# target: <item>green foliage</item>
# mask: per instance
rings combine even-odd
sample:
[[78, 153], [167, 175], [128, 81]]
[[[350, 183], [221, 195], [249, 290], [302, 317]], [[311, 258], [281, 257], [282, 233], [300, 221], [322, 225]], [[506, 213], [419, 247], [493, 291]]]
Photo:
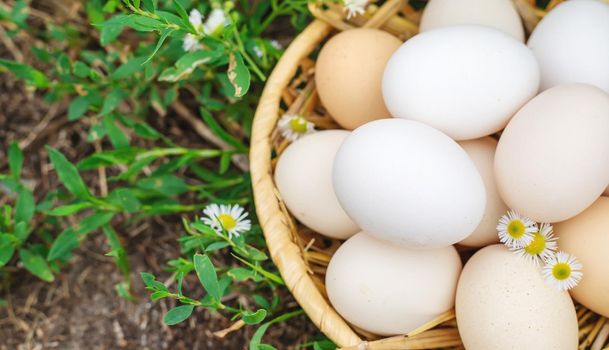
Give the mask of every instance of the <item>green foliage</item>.
[[[15, 139], [7, 149], [8, 172], [0, 174], [0, 189], [8, 194], [9, 202], [0, 208], [0, 269], [7, 265], [20, 266], [38, 278], [51, 283], [69, 263], [74, 252], [91, 234], [102, 234], [107, 243], [106, 254], [125, 278], [114, 287], [122, 298], [134, 299], [128, 253], [123, 244], [126, 225], [156, 215], [184, 215], [184, 232], [179, 240], [183, 255], [166, 262], [177, 286], [171, 290], [149, 273], [141, 272], [141, 277], [153, 300], [165, 298], [175, 299], [178, 305], [165, 314], [164, 323], [174, 326], [205, 308], [257, 328], [249, 349], [272, 349], [262, 341], [265, 331], [274, 324], [302, 314], [302, 310], [284, 310], [278, 293], [284, 283], [266, 253], [263, 237], [254, 217], [250, 232], [230, 238], [225, 232], [218, 233], [196, 218], [196, 213], [210, 203], [242, 205], [254, 216], [249, 174], [230, 164], [234, 155], [247, 156], [254, 109], [264, 81], [284, 50], [269, 37], [267, 29], [281, 16], [289, 19], [288, 29], [298, 31], [309, 21], [306, 0], [235, 1], [147, 0], [87, 0], [83, 10], [91, 27], [77, 27], [73, 24], [48, 22], [42, 27], [30, 24], [28, 2], [19, 0], [9, 7], [0, 3], [0, 20], [12, 24], [6, 34], [13, 38], [22, 31], [46, 45], [33, 46], [29, 55], [36, 59], [24, 62], [0, 59], [0, 74], [7, 72], [24, 82], [28, 91], [35, 91], [51, 104], [68, 99], [67, 120], [87, 127], [87, 142], [94, 144], [99, 151], [78, 155], [66, 148], [46, 146], [46, 152], [59, 186], [44, 194], [31, 186], [28, 154], [21, 151]], [[175, 118], [181, 107], [175, 104], [182, 100], [214, 137], [205, 141], [207, 148], [189, 148], [163, 130], [163, 118]], [[199, 281], [203, 297], [196, 298], [183, 295], [182, 286], [188, 276]], [[189, 22], [193, 8], [203, 15], [203, 23]], [[227, 300], [226, 295], [240, 292], [249, 302]], [[209, 22], [214, 10], [225, 18], [214, 26]], [[314, 342], [305, 346], [317, 349], [324, 343]], [[106, 174], [102, 190], [100, 173]], [[234, 257], [230, 264], [220, 257]]]

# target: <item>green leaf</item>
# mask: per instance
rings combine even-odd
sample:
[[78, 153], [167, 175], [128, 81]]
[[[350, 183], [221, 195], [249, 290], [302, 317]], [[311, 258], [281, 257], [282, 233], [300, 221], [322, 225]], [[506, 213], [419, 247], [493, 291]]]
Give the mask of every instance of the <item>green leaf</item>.
[[238, 98], [246, 94], [249, 89], [251, 76], [249, 71], [244, 63], [243, 59], [240, 53], [236, 52], [232, 52], [229, 56], [229, 64], [227, 74], [229, 80], [234, 90], [233, 96]]
[[115, 110], [119, 103], [123, 100], [124, 96], [123, 95], [123, 91], [119, 89], [114, 89], [105, 97], [100, 114], [101, 115], [105, 115]]
[[140, 202], [130, 189], [126, 188], [118, 188], [110, 193], [108, 197], [108, 201], [112, 204], [116, 205], [120, 207], [124, 210], [129, 213], [133, 213], [137, 211], [142, 207]]
[[124, 28], [131, 23], [134, 22], [134, 15], [119, 14], [112, 17], [106, 21], [100, 24], [101, 28], [100, 35], [100, 45], [105, 46], [116, 39], [121, 33]]
[[49, 146], [45, 146], [49, 153], [50, 159], [54, 167], [61, 182], [71, 193], [80, 198], [87, 199], [92, 197], [89, 191], [81, 177], [77, 169], [73, 164], [69, 162], [63, 154], [57, 150]]
[[267, 315], [267, 311], [263, 309], [260, 309], [255, 312], [253, 312], [245, 311], [242, 318], [245, 323], [249, 325], [253, 325], [258, 324], [263, 321], [266, 317]]
[[194, 257], [194, 264], [197, 275], [202, 285], [207, 292], [216, 302], [220, 302], [221, 297], [220, 292], [219, 285], [215, 268], [207, 255], [195, 254]]
[[74, 249], [80, 245], [80, 241], [89, 233], [108, 223], [113, 217], [114, 213], [108, 212], [97, 212], [82, 220], [82, 221], [73, 227], [65, 230], [58, 236], [51, 246], [47, 258], [50, 261], [65, 257]]
[[144, 62], [144, 64], [148, 62], [154, 57], [169, 35], [173, 33], [176, 30], [172, 29], [163, 29], [160, 31], [161, 35], [153, 51], [149, 56]]
[[275, 323], [282, 322], [293, 317], [303, 314], [303, 310], [296, 311], [284, 314], [272, 320], [261, 325], [250, 339], [249, 350], [257, 350], [264, 349], [265, 344], [261, 344], [262, 338], [270, 326]]
[[238, 140], [230, 134], [224, 130], [220, 124], [214, 119], [210, 112], [205, 109], [202, 106], [199, 110], [202, 118], [205, 123], [216, 135], [229, 144], [237, 149], [241, 153], [248, 153], [248, 148], [244, 145]]
[[25, 242], [27, 238], [29, 235], [29, 233], [27, 229], [27, 223], [22, 221], [20, 221], [15, 225], [14, 230], [14, 234], [17, 239], [21, 242]]
[[64, 231], [56, 238], [51, 247], [47, 256], [47, 261], [52, 261], [60, 258], [65, 257], [76, 248], [80, 245], [80, 240], [78, 236], [73, 229], [69, 228]]
[[154, 13], [156, 10], [156, 2], [153, 0], [143, 0], [143, 4], [144, 8], [146, 11]]
[[54, 277], [47, 263], [43, 257], [29, 250], [25, 249], [21, 249], [19, 252], [20, 260], [28, 271], [39, 278], [45, 281], [50, 282], [54, 281]]
[[107, 225], [102, 226], [102, 230], [109, 244], [112, 251], [105, 255], [112, 256], [114, 259], [116, 264], [126, 280], [130, 284], [131, 279], [130, 276], [130, 269], [126, 251], [125, 250], [116, 231], [110, 225], [106, 224]]
[[176, 0], [173, 0], [174, 5], [178, 14], [185, 23], [189, 23], [189, 16], [184, 8], [180, 2]]
[[222, 249], [229, 246], [230, 245], [229, 243], [225, 241], [220, 241], [222, 242], [215, 242], [210, 244], [205, 248], [205, 252], [211, 252]]
[[49, 87], [50, 83], [46, 76], [40, 71], [28, 65], [4, 59], [0, 59], [0, 67], [3, 67], [14, 74], [17, 77], [24, 80], [27, 83], [38, 88], [44, 88]]
[[126, 78], [140, 71], [145, 67], [144, 62], [146, 61], [146, 57], [143, 56], [139, 57], [135, 57], [130, 59], [125, 63], [115, 70], [109, 77], [113, 80], [118, 80]]
[[249, 279], [253, 280], [255, 282], [259, 282], [265, 279], [259, 274], [253, 271], [245, 268], [239, 267], [236, 268], [232, 268], [227, 272], [227, 276], [228, 275], [236, 281], [240, 282], [245, 281]]
[[86, 78], [90, 75], [91, 69], [91, 68], [84, 63], [80, 61], [76, 61], [73, 66], [73, 69], [74, 75], [80, 78]]
[[164, 316], [163, 321], [166, 325], [174, 325], [180, 323], [188, 318], [192, 313], [194, 309], [194, 305], [182, 305], [174, 308], [168, 311], [166, 315]]
[[99, 211], [83, 219], [81, 222], [74, 226], [74, 230], [79, 236], [83, 236], [97, 229], [111, 221], [111, 220], [116, 213], [104, 211]]
[[141, 272], [140, 275], [144, 283], [149, 290], [157, 291], [168, 292], [168, 290], [166, 286], [162, 283], [156, 280], [155, 276], [149, 273], [145, 272]]
[[0, 267], [5, 265], [9, 262], [13, 255], [15, 250], [15, 247], [13, 243], [16, 239], [16, 238], [9, 234], [0, 234]]
[[115, 149], [125, 148], [129, 146], [129, 139], [123, 131], [117, 124], [117, 122], [115, 118], [112, 114], [104, 115], [103, 123], [110, 141]]
[[11, 172], [12, 177], [19, 180], [23, 164], [23, 154], [16, 142], [12, 142], [9, 147], [8, 156], [9, 167]]
[[80, 96], [71, 101], [68, 107], [68, 120], [71, 121], [77, 120], [89, 109], [90, 102], [87, 96]]
[[163, 175], [154, 177], [142, 179], [137, 182], [137, 187], [143, 189], [156, 191], [163, 194], [167, 196], [172, 196], [179, 195], [188, 191], [188, 187], [186, 183], [180, 178], [174, 175]]
[[176, 61], [175, 66], [165, 69], [159, 76], [158, 80], [161, 81], [175, 82], [186, 78], [199, 66], [207, 63], [221, 56], [221, 52], [217, 51], [202, 50], [198, 50], [186, 54]]
[[45, 213], [50, 216], [65, 216], [72, 215], [84, 209], [89, 208], [93, 206], [93, 204], [89, 202], [81, 202], [57, 207]]
[[142, 123], [138, 122], [134, 124], [133, 131], [134, 129], [136, 135], [143, 138], [151, 140], [155, 140], [159, 138], [161, 135], [158, 131], [146, 123]]
[[31, 219], [34, 213], [35, 209], [35, 204], [33, 194], [30, 190], [26, 188], [22, 188], [19, 193], [19, 195], [15, 205], [15, 223], [23, 222], [28, 223]]

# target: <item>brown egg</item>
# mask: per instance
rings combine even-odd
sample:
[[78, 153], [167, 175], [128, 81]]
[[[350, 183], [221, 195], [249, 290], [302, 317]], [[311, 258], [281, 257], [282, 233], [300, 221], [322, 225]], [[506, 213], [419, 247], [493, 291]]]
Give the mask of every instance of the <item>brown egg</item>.
[[583, 277], [578, 286], [570, 291], [573, 298], [593, 311], [609, 318], [609, 197], [600, 197], [593, 205], [572, 219], [554, 225], [554, 231], [558, 238], [559, 249], [575, 255], [583, 265]]
[[475, 247], [482, 247], [499, 242], [496, 227], [499, 220], [505, 213], [508, 209], [503, 201], [500, 197], [495, 183], [494, 168], [494, 156], [497, 145], [497, 141], [491, 137], [485, 137], [483, 138], [458, 142], [462, 148], [463, 148], [473, 161], [483, 180], [486, 190], [486, 205], [485, 212], [481, 221], [476, 230], [463, 240], [458, 243], [461, 245]]
[[385, 106], [381, 91], [381, 85], [384, 68], [391, 55], [399, 48], [402, 43], [399, 39], [383, 31], [372, 29], [353, 29], [338, 34], [331, 38], [322, 48], [317, 59], [315, 80], [319, 96], [323, 104], [331, 116], [343, 127], [347, 129], [353, 129], [372, 120], [390, 117], [390, 113]]

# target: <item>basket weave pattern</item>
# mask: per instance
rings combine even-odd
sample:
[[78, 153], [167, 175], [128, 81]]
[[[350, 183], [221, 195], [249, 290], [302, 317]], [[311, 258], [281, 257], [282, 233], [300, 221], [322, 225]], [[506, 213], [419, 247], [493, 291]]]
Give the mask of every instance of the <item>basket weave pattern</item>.
[[[315, 124], [317, 129], [335, 129], [339, 127], [325, 111], [316, 95], [313, 76], [315, 63], [311, 57], [326, 39], [338, 31], [359, 27], [378, 28], [405, 40], [417, 33], [420, 13], [401, 0], [388, 0], [380, 7], [375, 4], [369, 5], [365, 14], [347, 21], [342, 7], [335, 4], [323, 5], [310, 5], [310, 10], [316, 18], [288, 47], [269, 78], [262, 95], [254, 118], [250, 156], [251, 171], [256, 209], [271, 256], [292, 294], [316, 326], [341, 348], [357, 350], [376, 349], [428, 349], [463, 348], [456, 326], [455, 315], [452, 310], [406, 335], [381, 339], [351, 326], [337, 314], [328, 301], [324, 285], [324, 276], [327, 265], [340, 243], [317, 234], [295, 222], [283, 203], [273, 180], [273, 171], [277, 158], [289, 143], [277, 133], [276, 126], [279, 117], [285, 113], [298, 114]], [[609, 323], [606, 319], [577, 304], [577, 313], [579, 321], [580, 349], [608, 350], [607, 340], [609, 336]], [[547, 11], [563, 0], [551, 0], [545, 11], [535, 8], [533, 0], [515, 0], [516, 6], [529, 33]]]

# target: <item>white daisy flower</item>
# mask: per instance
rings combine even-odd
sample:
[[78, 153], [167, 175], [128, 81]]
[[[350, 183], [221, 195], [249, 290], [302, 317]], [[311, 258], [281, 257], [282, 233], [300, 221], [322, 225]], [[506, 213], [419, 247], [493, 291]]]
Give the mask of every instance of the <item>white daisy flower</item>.
[[293, 142], [301, 137], [315, 132], [314, 124], [308, 121], [304, 118], [300, 116], [296, 115], [284, 114], [280, 119], [277, 125], [280, 132], [283, 137]]
[[547, 223], [542, 223], [538, 231], [534, 233], [532, 241], [526, 246], [516, 248], [512, 248], [516, 255], [523, 257], [537, 266], [551, 258], [556, 252], [558, 246], [557, 243], [557, 237], [553, 236], [553, 226]]
[[189, 52], [198, 51], [196, 50], [200, 50], [204, 47], [200, 44], [198, 37], [192, 34], [188, 33], [184, 37], [182, 46], [184, 50], [184, 51]]
[[536, 223], [528, 218], [520, 215], [511, 209], [507, 214], [501, 217], [496, 228], [501, 242], [505, 244], [510, 248], [520, 248], [529, 245], [533, 239], [533, 233], [538, 231]]
[[195, 29], [196, 32], [200, 34], [203, 29], [203, 17], [201, 13], [196, 9], [192, 9], [190, 12], [189, 17], [189, 21]]
[[203, 32], [208, 35], [212, 35], [228, 24], [228, 18], [225, 13], [222, 9], [217, 8], [212, 10], [208, 18], [203, 25]]
[[209, 226], [219, 234], [226, 232], [230, 238], [237, 236], [250, 230], [251, 228], [251, 221], [247, 219], [248, 213], [239, 205], [225, 205], [211, 204], [204, 208], [203, 212], [206, 216], [201, 219], [205, 224]]
[[368, 2], [368, 0], [343, 0], [344, 6], [345, 6], [345, 10], [347, 13], [347, 19], [349, 19], [354, 16], [359, 15], [361, 15], [365, 13], [365, 8]]
[[270, 40], [270, 45], [274, 48], [278, 50], [282, 50], [283, 48], [283, 46], [276, 40]]
[[579, 282], [583, 276], [582, 270], [582, 264], [578, 261], [576, 257], [568, 253], [562, 251], [550, 257], [543, 268], [543, 274], [547, 283], [561, 291], [565, 291], [574, 288]]
[[259, 46], [253, 46], [252, 50], [254, 53], [258, 58], [262, 58], [264, 55], [263, 51], [262, 50]]

